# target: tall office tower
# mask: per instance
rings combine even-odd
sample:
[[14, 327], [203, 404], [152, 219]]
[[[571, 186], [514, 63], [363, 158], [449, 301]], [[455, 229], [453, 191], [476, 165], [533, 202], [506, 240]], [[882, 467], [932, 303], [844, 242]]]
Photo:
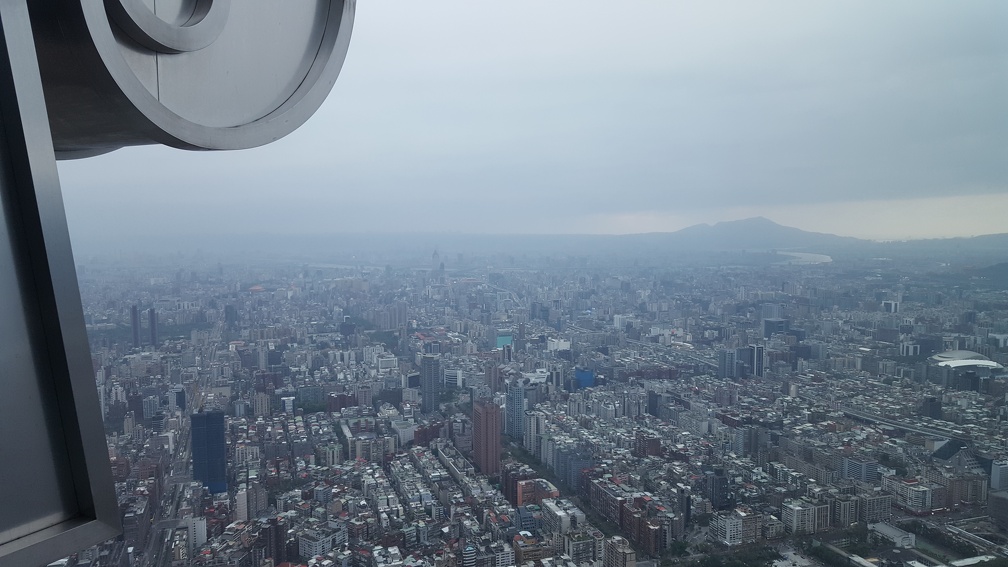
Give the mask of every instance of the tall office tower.
[[932, 396], [928, 396], [923, 399], [921, 410], [921, 415], [940, 420], [943, 416], [942, 404], [942, 400], [940, 397]]
[[269, 370], [269, 351], [268, 344], [262, 342], [256, 350], [257, 358], [257, 365], [258, 369], [264, 371]]
[[524, 379], [513, 379], [508, 385], [507, 389], [506, 400], [505, 433], [513, 439], [517, 441], [522, 441], [524, 430], [525, 392]]
[[238, 320], [238, 313], [237, 308], [233, 305], [229, 304], [224, 306], [225, 323], [229, 328], [233, 328], [237, 326]]
[[691, 522], [691, 511], [692, 509], [691, 494], [688, 488], [684, 484], [680, 483], [677, 486], [677, 497], [679, 508], [679, 510], [683, 517], [684, 524], [689, 526]]
[[158, 435], [164, 433], [164, 424], [166, 419], [166, 415], [164, 411], [159, 411], [154, 414], [151, 420], [151, 429], [154, 434]]
[[250, 484], [247, 490], [247, 508], [251, 517], [256, 518], [268, 508], [268, 493], [257, 480]]
[[123, 423], [123, 434], [127, 437], [132, 437], [133, 433], [136, 423], [135, 413], [132, 411], [128, 411], [125, 416]]
[[225, 422], [224, 413], [220, 411], [202, 411], [191, 415], [191, 448], [193, 467], [193, 479], [201, 482], [212, 493], [220, 493], [227, 492], [226, 473], [226, 457]]
[[549, 377], [548, 382], [561, 391], [564, 387], [564, 370], [562, 366], [554, 366], [549, 371]]
[[727, 349], [718, 352], [718, 378], [732, 378], [736, 377], [736, 351]]
[[502, 426], [501, 421], [502, 417], [501, 408], [491, 400], [478, 400], [473, 405], [472, 415], [473, 427], [473, 455], [476, 467], [483, 475], [494, 476], [500, 473], [500, 459], [501, 449], [500, 438]]
[[160, 397], [151, 395], [144, 398], [142, 404], [142, 414], [144, 420], [150, 420], [160, 409]]
[[239, 522], [247, 522], [249, 517], [248, 512], [247, 487], [245, 484], [241, 484], [238, 489], [235, 495], [234, 508], [234, 521]]
[[151, 345], [155, 347], [158, 343], [158, 327], [157, 312], [153, 307], [148, 310], [149, 336]]
[[264, 559], [273, 559], [274, 564], [284, 563], [289, 559], [287, 551], [288, 526], [286, 518], [283, 517], [269, 518], [265, 531], [265, 548]]
[[995, 460], [992, 464], [992, 468], [990, 478], [990, 487], [992, 491], [999, 491], [1008, 489], [1008, 460]]
[[421, 361], [421, 400], [423, 413], [430, 414], [438, 410], [439, 406], [441, 371], [440, 358], [435, 355], [424, 355]]
[[186, 392], [183, 386], [179, 385], [176, 385], [169, 391], [170, 401], [169, 405], [184, 412], [186, 408]]
[[752, 344], [754, 345], [749, 345], [748, 361], [752, 374], [757, 377], [764, 377], [764, 366], [765, 346]]
[[489, 364], [485, 369], [485, 380], [490, 390], [495, 393], [502, 391], [501, 368], [499, 364], [495, 361]]
[[648, 390], [647, 392], [646, 413], [653, 416], [657, 417], [659, 416], [660, 406], [662, 402], [662, 393], [652, 390]]
[[526, 410], [523, 417], [523, 447], [530, 453], [538, 458], [542, 457], [542, 453], [540, 444], [541, 440], [540, 436], [545, 433], [546, 425], [546, 416], [542, 411]]
[[133, 305], [130, 310], [131, 324], [133, 344], [133, 348], [140, 348], [140, 319], [138, 305]]
[[728, 479], [723, 469], [718, 469], [713, 471], [705, 471], [704, 477], [707, 496], [712, 506], [716, 510], [720, 510], [726, 508], [730, 502], [730, 495], [728, 489]]
[[370, 408], [373, 404], [373, 391], [371, 386], [366, 384], [358, 386], [357, 393], [357, 398], [358, 406], [362, 408]]

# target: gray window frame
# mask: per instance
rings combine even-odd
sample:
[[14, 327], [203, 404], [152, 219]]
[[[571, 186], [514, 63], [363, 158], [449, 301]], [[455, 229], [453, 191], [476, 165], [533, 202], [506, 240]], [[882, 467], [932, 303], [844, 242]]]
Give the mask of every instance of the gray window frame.
[[[64, 510], [50, 521], [31, 521], [15, 530], [8, 523], [8, 541], [0, 540], [0, 567], [43, 565], [120, 534], [122, 530], [111, 472], [75, 269], [26, 0], [0, 3], [0, 192], [6, 236], [13, 250], [14, 265], [0, 269], [13, 269], [19, 284], [0, 291], [4, 311], [24, 310], [30, 332], [22, 337], [12, 337], [4, 352], [30, 353], [38, 371], [32, 376], [6, 376], [3, 395], [17, 396], [40, 391], [53, 394], [34, 405], [28, 400], [12, 413], [37, 411], [40, 404], [59, 416], [48, 423], [62, 431], [62, 436], [28, 432], [29, 439], [4, 439], [6, 443], [48, 442], [51, 450], [70, 470], [61, 477], [69, 479], [68, 486], [38, 486], [30, 466], [0, 463], [0, 507], [4, 506], [3, 495], [13, 496], [15, 490], [63, 490]], [[13, 424], [19, 415], [1, 415], [0, 435], [4, 434], [4, 424]]]

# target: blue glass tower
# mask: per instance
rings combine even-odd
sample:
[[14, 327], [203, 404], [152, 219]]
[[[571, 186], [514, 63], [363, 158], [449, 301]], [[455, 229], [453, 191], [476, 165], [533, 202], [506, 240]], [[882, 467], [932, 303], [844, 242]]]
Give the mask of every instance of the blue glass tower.
[[193, 474], [194, 480], [200, 481], [212, 493], [221, 493], [227, 491], [226, 473], [226, 457], [225, 426], [224, 413], [220, 411], [202, 412], [191, 414], [191, 431]]

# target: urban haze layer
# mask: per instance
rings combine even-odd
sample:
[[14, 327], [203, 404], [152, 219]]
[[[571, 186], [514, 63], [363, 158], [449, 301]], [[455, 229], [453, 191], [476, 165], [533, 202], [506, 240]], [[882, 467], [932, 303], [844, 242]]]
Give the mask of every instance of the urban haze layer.
[[1008, 355], [1008, 236], [882, 243], [803, 232], [759, 218], [662, 234], [626, 236], [330, 236], [219, 255], [81, 257], [79, 279], [125, 535], [62, 561], [69, 567], [234, 566], [444, 567], [721, 565], [1004, 565], [1008, 540], [1008, 436], [1005, 371]]

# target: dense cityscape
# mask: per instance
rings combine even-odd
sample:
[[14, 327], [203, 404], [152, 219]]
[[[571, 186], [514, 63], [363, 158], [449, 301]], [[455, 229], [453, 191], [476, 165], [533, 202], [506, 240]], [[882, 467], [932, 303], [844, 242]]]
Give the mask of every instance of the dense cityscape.
[[1007, 2], [800, 2], [358, 2], [354, 0], [13, 0], [0, 2], [0, 173], [2, 336], [0, 567], [1008, 567], [1008, 159]]
[[947, 270], [878, 258], [854, 262], [821, 255], [769, 253], [750, 265], [617, 266], [583, 257], [527, 262], [504, 255], [474, 257], [435, 250], [409, 264], [361, 265], [203, 262], [194, 264], [99, 262], [77, 267], [124, 534], [60, 562], [68, 567], [183, 566], [456, 566], [847, 565], [874, 566], [999, 564], [1008, 554], [1008, 413], [1004, 368], [1008, 358], [1008, 300], [1002, 287], [978, 278], [951, 286]]

